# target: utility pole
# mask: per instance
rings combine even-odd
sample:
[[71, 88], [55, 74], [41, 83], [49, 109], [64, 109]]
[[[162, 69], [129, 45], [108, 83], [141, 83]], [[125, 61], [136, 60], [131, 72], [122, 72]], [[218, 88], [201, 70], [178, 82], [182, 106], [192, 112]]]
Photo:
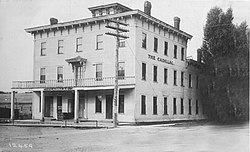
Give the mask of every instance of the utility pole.
[[[121, 33], [125, 32], [129, 32], [128, 30], [121, 28], [120, 29], [120, 25], [127, 26], [129, 25], [118, 21], [118, 19], [114, 20], [110, 20], [112, 19], [108, 20], [108, 25], [105, 27], [107, 28], [115, 30], [115, 34], [114, 32], [106, 32], [105, 34], [113, 36], [116, 38], [116, 43], [115, 66], [115, 83], [114, 88], [113, 105], [113, 126], [116, 127], [117, 127], [118, 122], [117, 115], [117, 101], [119, 97], [118, 96], [118, 81], [119, 59], [119, 48], [120, 38], [125, 39], [126, 39], [129, 37], [121, 34]], [[110, 22], [113, 23], [115, 23], [115, 26], [109, 24]]]

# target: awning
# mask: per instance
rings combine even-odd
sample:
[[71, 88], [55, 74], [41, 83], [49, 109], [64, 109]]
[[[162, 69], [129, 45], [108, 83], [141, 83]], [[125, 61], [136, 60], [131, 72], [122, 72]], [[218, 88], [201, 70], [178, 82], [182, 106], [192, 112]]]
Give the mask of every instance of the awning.
[[70, 64], [78, 64], [83, 65], [81, 64], [86, 63], [87, 59], [83, 58], [79, 56], [76, 57], [64, 60]]

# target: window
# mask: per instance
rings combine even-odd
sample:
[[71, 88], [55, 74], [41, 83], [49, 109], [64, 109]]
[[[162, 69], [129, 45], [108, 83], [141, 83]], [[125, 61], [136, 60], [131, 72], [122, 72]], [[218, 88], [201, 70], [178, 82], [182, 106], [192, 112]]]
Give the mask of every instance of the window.
[[112, 8], [109, 9], [109, 14], [114, 14], [114, 9]]
[[157, 115], [157, 97], [153, 97], [153, 114], [156, 115]]
[[118, 78], [120, 79], [124, 79], [125, 75], [125, 62], [119, 62], [118, 69]]
[[125, 41], [120, 41], [119, 43], [119, 47], [125, 47]]
[[184, 114], [184, 107], [183, 98], [181, 98], [181, 114]]
[[81, 52], [82, 50], [82, 37], [80, 37], [76, 39], [76, 52]]
[[154, 51], [157, 52], [158, 48], [158, 38], [154, 38]]
[[46, 54], [46, 42], [42, 42], [41, 45], [41, 56], [45, 56]]
[[197, 74], [196, 79], [196, 87], [198, 90], [199, 86], [199, 76]]
[[181, 72], [181, 86], [184, 87], [184, 72]]
[[101, 113], [102, 111], [102, 96], [96, 96], [95, 107], [95, 112], [97, 113]]
[[45, 68], [41, 68], [40, 71], [40, 83], [45, 83], [46, 76], [45, 73]]
[[199, 111], [199, 107], [198, 100], [196, 100], [196, 115], [198, 115]]
[[177, 58], [177, 45], [174, 45], [174, 58], [178, 59]]
[[156, 82], [157, 82], [157, 66], [154, 66], [153, 69], [153, 81]]
[[142, 95], [141, 98], [141, 114], [144, 115], [146, 114], [146, 96]]
[[177, 72], [178, 71], [174, 70], [174, 85], [177, 85]]
[[96, 38], [96, 49], [98, 50], [103, 49], [103, 34], [99, 34], [101, 35], [97, 35]]
[[142, 63], [142, 80], [146, 80], [146, 63]]
[[189, 88], [192, 88], [192, 76], [193, 75], [189, 74]]
[[102, 11], [102, 15], [107, 15], [107, 13], [106, 9], [103, 9]]
[[118, 113], [124, 113], [124, 95], [119, 95], [119, 102]]
[[164, 68], [164, 84], [167, 84], [168, 74], [168, 69]]
[[176, 102], [176, 98], [173, 98], [173, 114], [177, 114]]
[[96, 79], [97, 81], [101, 81], [102, 79], [102, 64], [96, 64]]
[[63, 40], [58, 40], [58, 54], [63, 54]]
[[168, 53], [168, 42], [165, 41], [164, 46], [164, 55], [166, 55], [167, 57]]
[[57, 78], [58, 82], [63, 82], [63, 67], [57, 67]]
[[144, 33], [142, 33], [142, 48], [146, 49], [147, 43], [147, 35]]
[[167, 99], [167, 97], [164, 97], [164, 114], [167, 115], [168, 113]]
[[192, 106], [191, 99], [189, 99], [189, 115], [193, 114], [192, 113]]
[[96, 17], [100, 16], [100, 12], [97, 10], [95, 13], [95, 15]]
[[185, 61], [184, 60], [185, 54], [184, 49], [182, 46], [181, 51], [181, 60]]

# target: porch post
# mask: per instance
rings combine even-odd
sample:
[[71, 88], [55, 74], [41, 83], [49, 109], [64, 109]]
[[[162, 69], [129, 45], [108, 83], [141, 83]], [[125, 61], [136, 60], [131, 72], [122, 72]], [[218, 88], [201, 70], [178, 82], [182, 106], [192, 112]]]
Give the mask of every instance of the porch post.
[[44, 91], [42, 89], [41, 92], [41, 120], [39, 121], [44, 122], [44, 118], [45, 106], [45, 101], [44, 97], [45, 99], [44, 95]]
[[75, 101], [74, 114], [74, 119], [75, 123], [78, 123], [79, 111], [79, 93], [77, 89], [75, 89], [75, 99], [74, 103]]
[[14, 119], [14, 105], [15, 95], [15, 91], [11, 91], [11, 117], [10, 118], [12, 122]]

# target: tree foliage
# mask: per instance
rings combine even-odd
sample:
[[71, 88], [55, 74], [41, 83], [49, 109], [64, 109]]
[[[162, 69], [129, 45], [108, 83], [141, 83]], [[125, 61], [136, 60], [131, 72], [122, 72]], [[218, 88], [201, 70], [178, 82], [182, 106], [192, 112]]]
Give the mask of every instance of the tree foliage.
[[221, 122], [227, 122], [249, 120], [249, 97], [248, 93], [249, 87], [248, 85], [249, 81], [249, 45], [247, 35], [247, 23], [243, 22], [239, 25], [233, 25], [233, 11], [230, 7], [225, 13], [220, 7], [213, 7], [207, 15], [207, 20], [204, 29], [204, 38], [203, 43], [200, 49], [201, 51], [202, 62], [204, 63], [204, 75], [206, 75], [203, 87], [203, 94], [206, 111], [207, 116], [211, 119], [220, 121]]

